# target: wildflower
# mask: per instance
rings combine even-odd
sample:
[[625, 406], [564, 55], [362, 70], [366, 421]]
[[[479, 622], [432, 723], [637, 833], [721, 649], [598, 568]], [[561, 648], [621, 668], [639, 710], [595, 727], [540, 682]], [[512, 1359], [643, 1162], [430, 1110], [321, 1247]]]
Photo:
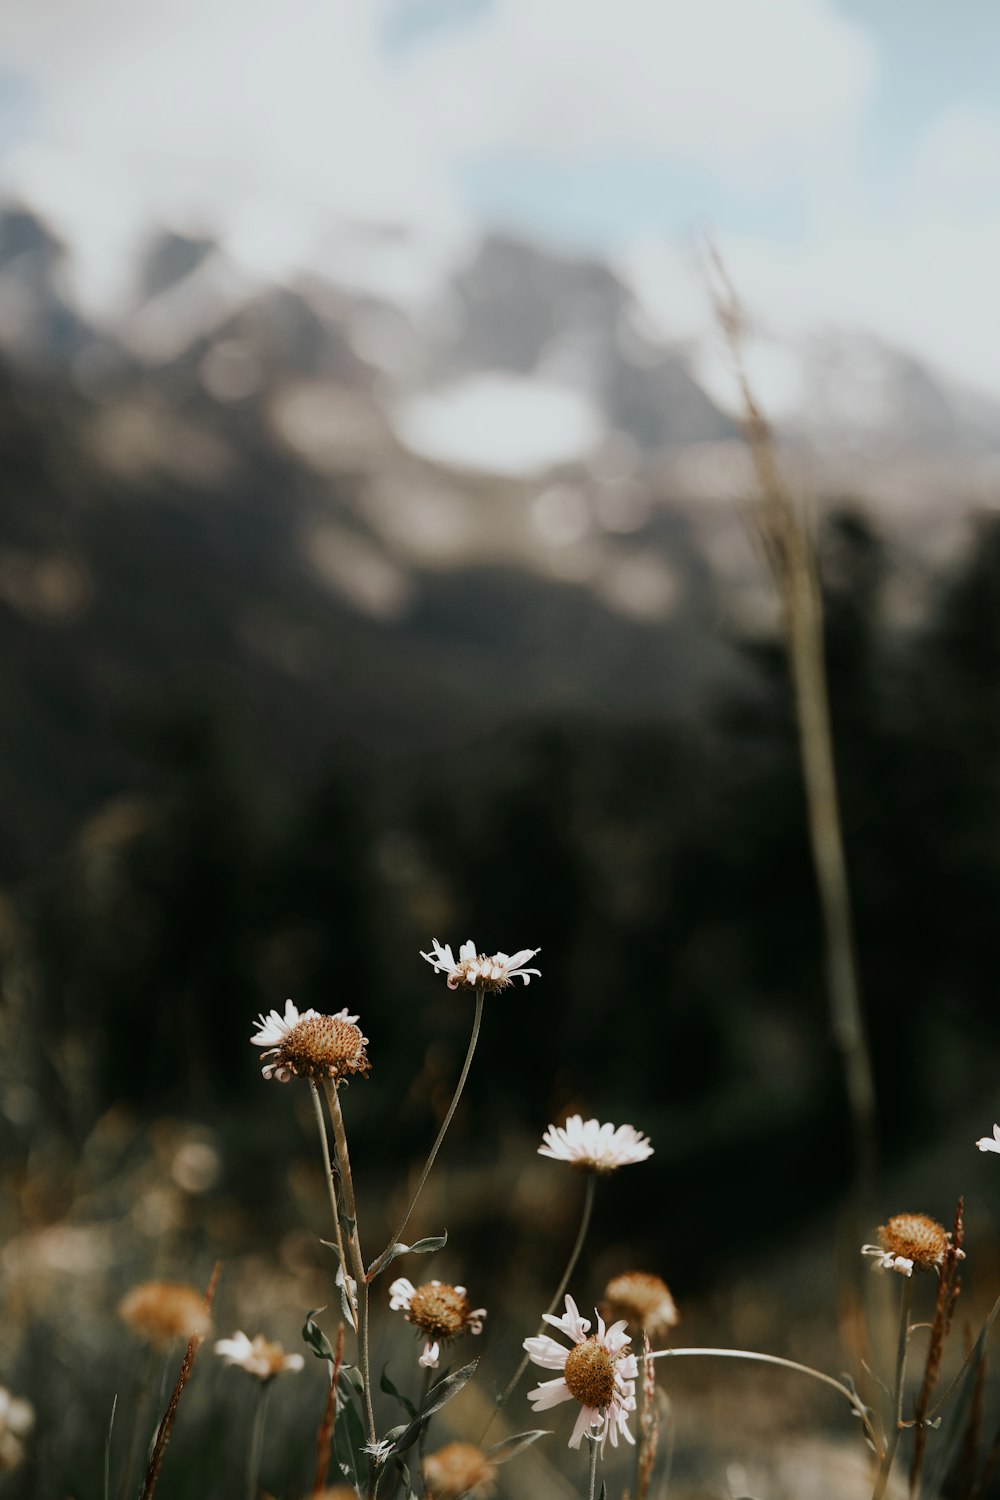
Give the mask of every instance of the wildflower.
[[211, 1321], [201, 1293], [188, 1285], [159, 1281], [151, 1281], [136, 1286], [123, 1298], [118, 1307], [119, 1316], [140, 1336], [157, 1346], [179, 1339], [204, 1338], [211, 1329]]
[[423, 1470], [428, 1500], [457, 1500], [466, 1496], [476, 1500], [488, 1493], [495, 1475], [495, 1467], [478, 1446], [458, 1441], [449, 1443], [424, 1459]]
[[573, 1398], [581, 1407], [568, 1446], [578, 1448], [582, 1438], [592, 1427], [603, 1452], [608, 1435], [616, 1448], [619, 1432], [630, 1444], [635, 1444], [627, 1424], [627, 1413], [635, 1409], [636, 1357], [624, 1350], [630, 1342], [623, 1319], [608, 1327], [598, 1312], [597, 1333], [588, 1337], [590, 1321], [581, 1317], [572, 1296], [565, 1296], [566, 1313], [560, 1318], [546, 1313], [543, 1319], [567, 1335], [574, 1345], [569, 1350], [545, 1334], [523, 1340], [523, 1345], [533, 1362], [545, 1368], [563, 1370], [562, 1377], [542, 1383], [527, 1395], [536, 1413]]
[[418, 1360], [420, 1367], [433, 1368], [438, 1367], [441, 1344], [467, 1331], [475, 1335], [482, 1333], [482, 1321], [487, 1315], [485, 1308], [470, 1309], [465, 1287], [433, 1280], [416, 1288], [407, 1278], [398, 1278], [390, 1286], [390, 1307], [394, 1310], [403, 1310], [407, 1319], [425, 1336], [424, 1348]]
[[287, 999], [284, 1017], [273, 1009], [266, 1017], [260, 1014], [257, 1031], [250, 1037], [251, 1045], [267, 1047], [260, 1057], [270, 1059], [262, 1069], [263, 1078], [287, 1082], [293, 1077], [328, 1078], [337, 1080], [354, 1073], [367, 1074], [370, 1064], [365, 1049], [368, 1040], [355, 1025], [359, 1017], [349, 1015], [346, 1008], [335, 1015], [323, 1015], [310, 1008], [301, 1014], [292, 1001]]
[[610, 1123], [601, 1124], [594, 1118], [584, 1122], [580, 1115], [571, 1115], [563, 1126], [549, 1125], [543, 1136], [543, 1145], [538, 1148], [538, 1153], [554, 1159], [568, 1162], [576, 1169], [606, 1175], [622, 1166], [646, 1160], [654, 1151], [648, 1139], [628, 1124], [617, 1127]]
[[377, 1439], [364, 1445], [363, 1452], [372, 1459], [376, 1467], [383, 1465], [394, 1449], [394, 1443], [389, 1439]]
[[993, 1128], [993, 1136], [979, 1139], [976, 1143], [979, 1150], [985, 1152], [995, 1152], [1000, 1153], [1000, 1124], [995, 1124]]
[[[923, 1214], [903, 1213], [891, 1217], [886, 1224], [878, 1228], [879, 1245], [862, 1245], [862, 1254], [873, 1258], [873, 1269], [895, 1271], [910, 1277], [915, 1266], [938, 1271], [951, 1247], [951, 1234], [939, 1223]], [[964, 1251], [956, 1247], [954, 1254], [957, 1259], [964, 1259]]]
[[489, 956], [477, 953], [475, 945], [471, 939], [460, 946], [458, 963], [455, 959], [450, 945], [442, 945], [434, 938], [431, 953], [421, 952], [421, 956], [433, 966], [435, 972], [448, 972], [447, 984], [450, 989], [463, 988], [474, 989], [480, 987], [485, 991], [498, 992], [507, 988], [515, 977], [521, 978], [525, 985], [529, 985], [531, 974], [540, 977], [540, 970], [523, 967], [541, 949], [525, 949], [511, 955], [502, 952]]
[[259, 1334], [251, 1341], [243, 1332], [237, 1331], [231, 1339], [222, 1339], [215, 1342], [214, 1351], [228, 1364], [237, 1365], [264, 1383], [281, 1373], [302, 1371], [305, 1359], [298, 1353], [286, 1354], [281, 1345], [267, 1340], [263, 1335]]
[[34, 1409], [28, 1401], [14, 1396], [4, 1387], [0, 1386], [0, 1474], [14, 1472], [26, 1459], [26, 1441], [33, 1428], [35, 1420]]
[[605, 1301], [600, 1310], [606, 1320], [623, 1319], [636, 1331], [642, 1331], [652, 1340], [665, 1336], [679, 1321], [677, 1307], [666, 1283], [659, 1277], [649, 1273], [634, 1271], [618, 1275], [607, 1283], [604, 1294]]

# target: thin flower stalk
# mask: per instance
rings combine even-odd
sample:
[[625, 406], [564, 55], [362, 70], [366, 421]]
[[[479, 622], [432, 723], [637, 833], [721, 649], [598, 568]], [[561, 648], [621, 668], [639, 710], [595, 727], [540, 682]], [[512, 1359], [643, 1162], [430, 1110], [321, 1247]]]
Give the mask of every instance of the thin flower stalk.
[[822, 599], [814, 543], [803, 507], [792, 497], [779, 464], [773, 434], [751, 387], [743, 357], [744, 313], [717, 249], [708, 245], [717, 321], [726, 340], [743, 405], [743, 426], [757, 476], [759, 496], [752, 518], [775, 581], [784, 616], [785, 647], [792, 681], [811, 848], [825, 937], [825, 953], [833, 1038], [841, 1056], [855, 1142], [859, 1190], [858, 1217], [872, 1195], [875, 1177], [875, 1088], [857, 968], [856, 949], [834, 757], [824, 644]]
[[588, 1500], [595, 1500], [596, 1486], [597, 1461], [599, 1449], [599, 1441], [593, 1436], [588, 1434], [588, 1441], [590, 1449], [589, 1460]]
[[757, 1351], [710, 1347], [672, 1348], [652, 1351], [651, 1360], [691, 1357], [717, 1357], [763, 1363], [790, 1370], [807, 1376], [833, 1389], [846, 1399], [861, 1420], [865, 1431], [877, 1454], [881, 1455], [882, 1446], [873, 1427], [870, 1412], [851, 1388], [830, 1375], [798, 1362], [783, 1357]]
[[256, 1399], [253, 1425], [248, 1454], [247, 1475], [247, 1500], [257, 1500], [259, 1488], [259, 1479], [263, 1450], [263, 1442], [267, 1410], [272, 1382], [266, 1380], [257, 1382]]
[[636, 1487], [636, 1500], [645, 1500], [649, 1488], [658, 1447], [659, 1427], [659, 1417], [656, 1407], [656, 1371], [648, 1336], [644, 1334], [643, 1380], [636, 1388], [642, 1392], [641, 1415], [637, 1424], [639, 1433]]
[[375, 1278], [389, 1259], [394, 1245], [399, 1242], [419, 1199], [447, 1133], [464, 1090], [478, 1042], [483, 1014], [485, 990], [480, 984], [476, 990], [474, 1020], [467, 1053], [453, 1097], [422, 1171], [417, 1185], [409, 1204], [385, 1248], [370, 1266], [365, 1279], [369, 1282]]
[[336, 1246], [340, 1264], [344, 1278], [344, 1286], [348, 1305], [352, 1311], [354, 1331], [357, 1332], [357, 1314], [356, 1299], [351, 1290], [351, 1283], [347, 1273], [347, 1263], [336, 1193], [334, 1170], [330, 1155], [327, 1131], [318, 1090], [315, 1081], [310, 1077], [309, 1085], [320, 1137], [326, 1180], [332, 1213]]
[[903, 1424], [903, 1410], [907, 1356], [910, 1332], [910, 1315], [912, 1303], [912, 1280], [908, 1277], [903, 1277], [900, 1304], [900, 1317], [893, 1391], [894, 1420], [890, 1431], [887, 1446], [882, 1458], [873, 1491], [872, 1500], [882, 1500], [887, 1488]]
[[[348, 1242], [351, 1270], [356, 1283], [357, 1337], [360, 1367], [364, 1391], [366, 1429], [369, 1444], [377, 1441], [372, 1401], [369, 1344], [369, 1306], [368, 1287], [360, 1245], [357, 1221], [357, 1209], [345, 1127], [340, 1103], [337, 1082], [326, 1079], [325, 1090], [333, 1131], [335, 1153], [340, 1176], [346, 1214], [351, 1226]], [[349, 1289], [348, 1273], [345, 1267], [344, 1272], [345, 1284]]]
[[[180, 1400], [191, 1374], [195, 1358], [204, 1340], [204, 1334], [196, 1333], [189, 1341], [169, 1403], [158, 1428], [141, 1491], [140, 1500], [151, 1500], [157, 1485], [166, 1447], [171, 1434]], [[206, 1313], [210, 1310], [221, 1269], [221, 1262], [216, 1262], [204, 1298], [204, 1306]]]
[[[587, 1173], [584, 1203], [578, 1233], [560, 1282], [546, 1310], [546, 1315], [551, 1315], [561, 1303], [574, 1271], [587, 1236], [592, 1215], [597, 1179], [596, 1174]], [[480, 1439], [481, 1445], [498, 1415], [510, 1398], [524, 1374], [531, 1357], [526, 1353], [522, 1358], [508, 1384], [496, 1401], [494, 1410]], [[544, 1316], [538, 1327], [538, 1334], [544, 1333], [546, 1324]]]
[[959, 1268], [963, 1235], [963, 1199], [959, 1198], [952, 1234], [940, 1275], [934, 1320], [932, 1324], [923, 1379], [914, 1412], [914, 1444], [910, 1475], [910, 1494], [913, 1498], [917, 1493], [926, 1444], [927, 1422], [927, 1410], [939, 1378], [944, 1345], [950, 1331], [960, 1287]]

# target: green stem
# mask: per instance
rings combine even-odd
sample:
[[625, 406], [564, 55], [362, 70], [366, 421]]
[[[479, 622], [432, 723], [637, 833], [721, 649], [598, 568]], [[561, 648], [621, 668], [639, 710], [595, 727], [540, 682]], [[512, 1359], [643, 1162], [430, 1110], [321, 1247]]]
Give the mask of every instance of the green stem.
[[387, 1245], [370, 1267], [367, 1274], [367, 1281], [372, 1281], [387, 1261], [394, 1245], [398, 1242], [415, 1208], [451, 1123], [466, 1083], [476, 1048], [481, 1026], [484, 1002], [484, 990], [480, 985], [476, 991], [475, 1010], [472, 1032], [464, 1064], [450, 1105], [424, 1166], [416, 1189], [402, 1218], [399, 1222]]
[[357, 1338], [359, 1350], [359, 1361], [364, 1391], [367, 1437], [370, 1444], [377, 1442], [372, 1402], [369, 1348], [368, 1288], [361, 1251], [357, 1223], [357, 1210], [345, 1128], [336, 1082], [327, 1079], [324, 1085], [333, 1129], [334, 1145], [341, 1183], [346, 1215], [350, 1225], [348, 1245], [352, 1273], [356, 1283]]
[[588, 1434], [588, 1442], [590, 1446], [588, 1500], [595, 1500], [596, 1485], [597, 1460], [599, 1448], [598, 1439]]
[[[426, 1495], [426, 1483], [423, 1478], [423, 1465], [430, 1418], [421, 1427], [418, 1442], [418, 1468], [422, 1490]], [[424, 1367], [420, 1398], [418, 1410], [422, 1410], [425, 1404], [430, 1385], [432, 1372], [429, 1367]]]
[[[590, 1172], [587, 1177], [584, 1203], [577, 1237], [558, 1287], [546, 1311], [546, 1315], [552, 1315], [564, 1295], [575, 1268], [588, 1232], [593, 1208], [596, 1186], [596, 1173]], [[506, 1388], [497, 1399], [494, 1411], [480, 1439], [480, 1444], [484, 1440], [493, 1422], [508, 1400], [522, 1377], [531, 1357], [526, 1352]], [[544, 1316], [538, 1327], [538, 1334], [545, 1332]]]
[[337, 1202], [334, 1171], [330, 1156], [328, 1136], [318, 1089], [313, 1079], [309, 1078], [309, 1085], [320, 1136], [326, 1180], [332, 1213], [336, 1243], [340, 1265], [343, 1274], [347, 1304], [352, 1309], [355, 1333], [357, 1330], [357, 1311], [356, 1298], [351, 1296], [348, 1278], [348, 1268]]
[[247, 1500], [256, 1500], [259, 1492], [259, 1479], [262, 1456], [264, 1431], [271, 1379], [259, 1382], [251, 1441], [249, 1449], [247, 1477]]
[[912, 1302], [912, 1279], [904, 1276], [900, 1299], [900, 1318], [895, 1371], [894, 1418], [887, 1445], [876, 1479], [872, 1500], [882, 1500], [887, 1487], [901, 1431], [907, 1354], [910, 1330], [909, 1321]]
[[644, 1345], [642, 1355], [638, 1362], [638, 1378], [636, 1382], [636, 1401], [635, 1420], [636, 1438], [634, 1452], [632, 1500], [640, 1500], [640, 1486], [643, 1451], [643, 1420], [645, 1413], [645, 1387], [647, 1370], [646, 1366], [648, 1343], [643, 1332]]
[[878, 1446], [870, 1421], [867, 1410], [852, 1390], [833, 1377], [793, 1360], [760, 1352], [722, 1348], [671, 1348], [652, 1352], [652, 1360], [683, 1357], [718, 1357], [763, 1363], [791, 1370], [810, 1377], [834, 1389], [846, 1399], [862, 1421], [869, 1438]]

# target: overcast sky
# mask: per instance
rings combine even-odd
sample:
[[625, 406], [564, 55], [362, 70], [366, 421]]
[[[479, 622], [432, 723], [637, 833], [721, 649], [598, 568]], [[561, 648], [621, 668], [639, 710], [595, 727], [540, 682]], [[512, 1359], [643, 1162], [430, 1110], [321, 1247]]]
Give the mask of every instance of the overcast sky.
[[566, 249], [605, 253], [628, 271], [668, 330], [696, 334], [706, 316], [688, 250], [703, 229], [713, 230], [744, 296], [764, 325], [784, 332], [836, 323], [863, 327], [923, 355], [961, 378], [1000, 394], [996, 275], [1000, 248], [1000, 7], [969, 0], [667, 0], [4, 0], [0, 12], [0, 187], [46, 204], [81, 244], [89, 294], [106, 296], [121, 273], [115, 251], [152, 215], [189, 227], [217, 225], [246, 263], [266, 273], [324, 256], [341, 217], [412, 227], [435, 254], [484, 226], [508, 228]]

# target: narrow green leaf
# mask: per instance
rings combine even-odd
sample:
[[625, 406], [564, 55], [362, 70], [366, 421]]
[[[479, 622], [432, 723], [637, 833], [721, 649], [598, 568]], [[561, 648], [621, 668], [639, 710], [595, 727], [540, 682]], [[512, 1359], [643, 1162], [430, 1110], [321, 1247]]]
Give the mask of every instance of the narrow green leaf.
[[341, 1392], [341, 1382], [338, 1382], [337, 1411], [334, 1432], [334, 1456], [342, 1473], [360, 1493], [367, 1486], [369, 1465], [363, 1450], [366, 1442], [364, 1425], [353, 1398], [353, 1387], [348, 1383], [347, 1389], [350, 1394]]
[[411, 1253], [431, 1253], [444, 1248], [447, 1243], [448, 1235], [446, 1230], [442, 1235], [425, 1237], [409, 1245], [396, 1241], [376, 1259], [366, 1274], [366, 1278], [370, 1283], [398, 1256]]
[[602, 1480], [599, 1495], [599, 1500], [607, 1500], [607, 1491], [606, 1482]]
[[508, 1462], [541, 1437], [549, 1434], [551, 1430], [531, 1430], [503, 1439], [491, 1447], [486, 1453], [486, 1457], [493, 1465], [498, 1465]]
[[479, 1363], [477, 1358], [439, 1381], [428, 1390], [426, 1398], [420, 1410], [420, 1418], [424, 1420], [440, 1409], [458, 1394], [473, 1376]]
[[310, 1310], [307, 1314], [302, 1331], [302, 1337], [317, 1358], [333, 1362], [335, 1357], [333, 1349], [326, 1336], [314, 1321], [315, 1317], [320, 1313], [326, 1310], [324, 1306]]
[[401, 1392], [397, 1388], [389, 1376], [386, 1368], [384, 1368], [380, 1380], [380, 1387], [383, 1392], [395, 1398], [406, 1410], [411, 1419], [417, 1417], [417, 1409], [413, 1402]]
[[469, 1382], [480, 1360], [476, 1359], [453, 1373], [447, 1375], [430, 1388], [420, 1410], [395, 1441], [396, 1453], [405, 1452], [417, 1439], [431, 1416], [455, 1396]]

